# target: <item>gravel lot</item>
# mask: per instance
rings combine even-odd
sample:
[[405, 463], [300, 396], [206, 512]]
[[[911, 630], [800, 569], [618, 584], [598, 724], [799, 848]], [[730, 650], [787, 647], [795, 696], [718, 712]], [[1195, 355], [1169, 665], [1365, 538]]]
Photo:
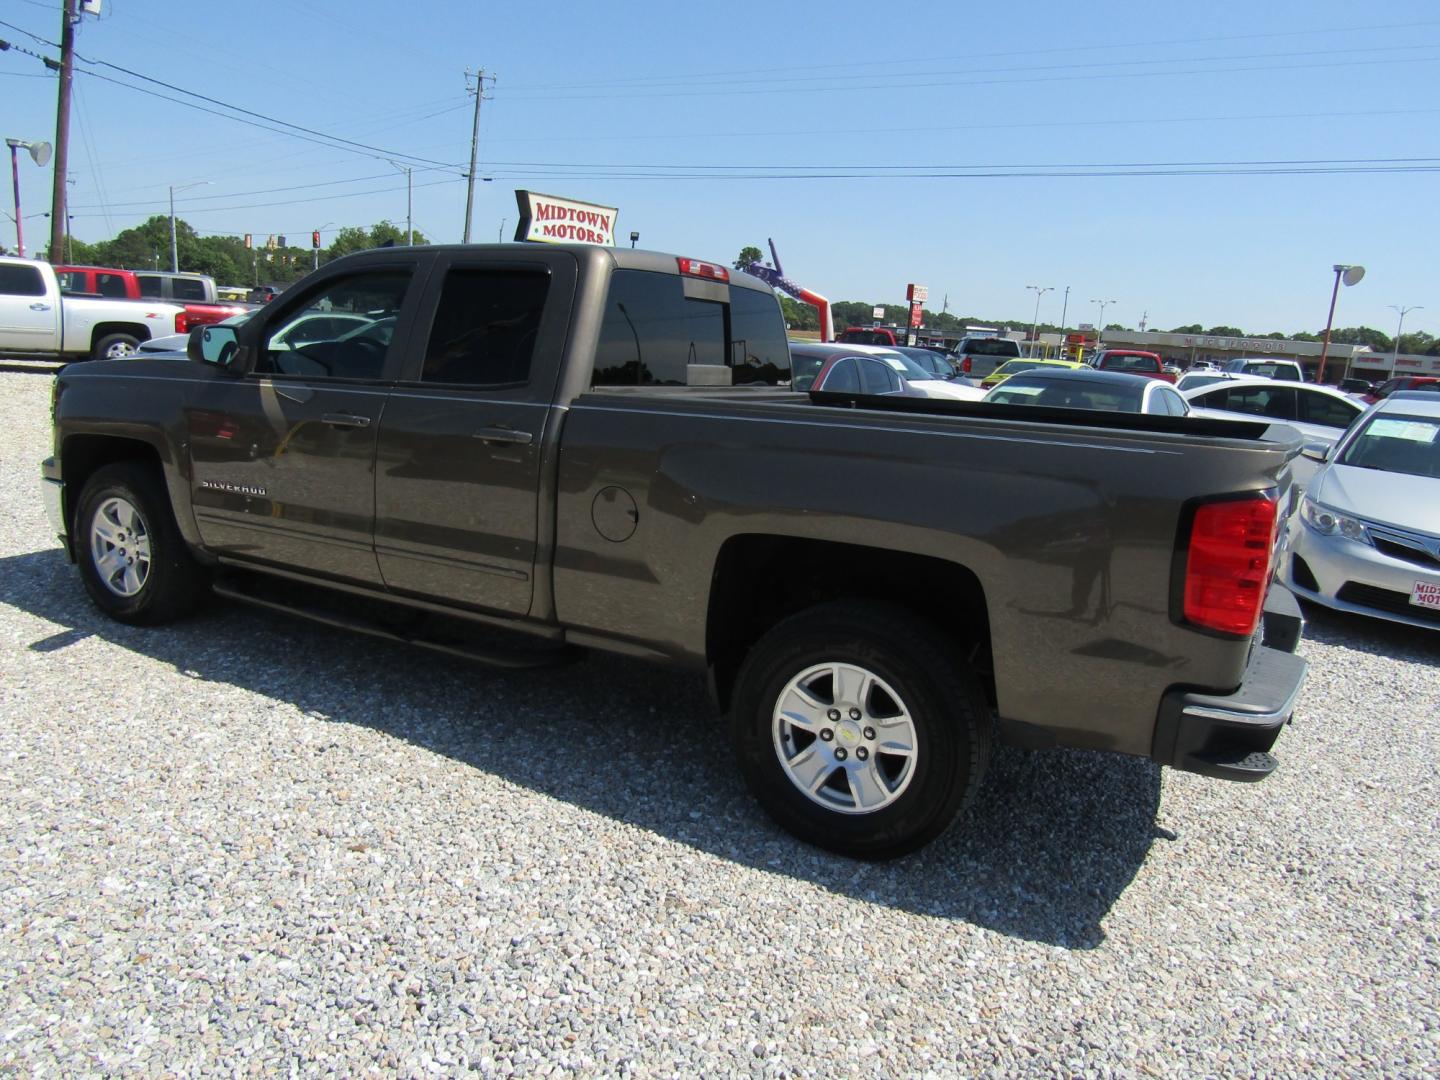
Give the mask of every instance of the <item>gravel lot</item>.
[[801, 847], [773, 828], [746, 796], [699, 679], [600, 656], [549, 673], [505, 674], [221, 603], [175, 628], [135, 631], [100, 619], [46, 532], [36, 464], [48, 451], [48, 374], [0, 373], [0, 1069], [39, 1076], [120, 1074], [551, 1075], [1435, 1075], [1440, 1063], [1437, 903], [1440, 899], [1440, 816], [1436, 772], [1440, 710], [1440, 635], [1314, 612], [1303, 651], [1313, 665], [1297, 723], [1279, 741], [1282, 770], [1260, 786], [1227, 785], [1101, 754], [999, 750], [980, 803], [941, 841], [903, 862], [865, 866]]

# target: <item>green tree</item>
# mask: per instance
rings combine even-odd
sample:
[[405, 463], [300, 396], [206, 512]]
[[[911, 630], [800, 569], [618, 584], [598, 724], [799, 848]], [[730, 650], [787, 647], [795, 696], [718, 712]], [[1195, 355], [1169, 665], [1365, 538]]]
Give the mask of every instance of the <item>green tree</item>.
[[737, 258], [733, 264], [734, 268], [743, 271], [751, 265], [762, 261], [763, 255], [760, 248], [753, 246], [746, 246], [741, 249]]
[[807, 330], [819, 330], [819, 312], [815, 307], [786, 296], [781, 296], [780, 301], [786, 324], [790, 329]]
[[1210, 336], [1233, 337], [1241, 337], [1245, 336], [1244, 331], [1236, 327], [1220, 325], [1208, 329], [1202, 332]]
[[1178, 334], [1195, 335], [1202, 334], [1205, 332], [1200, 324], [1190, 324], [1177, 327], [1168, 332]]
[[1368, 327], [1335, 328], [1330, 336], [1333, 343], [1364, 345], [1378, 352], [1389, 352], [1392, 347], [1392, 339], [1382, 332]]

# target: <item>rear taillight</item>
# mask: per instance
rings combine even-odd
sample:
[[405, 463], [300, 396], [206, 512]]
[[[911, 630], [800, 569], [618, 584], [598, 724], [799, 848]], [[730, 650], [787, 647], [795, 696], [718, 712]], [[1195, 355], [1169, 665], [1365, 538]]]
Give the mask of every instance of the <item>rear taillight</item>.
[[1248, 637], [1257, 627], [1271, 571], [1271, 562], [1277, 525], [1277, 504], [1272, 498], [1258, 497], [1209, 503], [1197, 508], [1190, 532], [1184, 581], [1184, 617], [1191, 624], [1224, 633]]
[[722, 265], [709, 263], [693, 259], [678, 257], [676, 261], [681, 274], [727, 283], [729, 279], [729, 270]]
[[962, 362], [962, 372], [968, 375], [972, 369], [972, 359], [967, 355]]
[[188, 314], [182, 310], [175, 315], [174, 324], [174, 333], [187, 333], [190, 328], [189, 325]]

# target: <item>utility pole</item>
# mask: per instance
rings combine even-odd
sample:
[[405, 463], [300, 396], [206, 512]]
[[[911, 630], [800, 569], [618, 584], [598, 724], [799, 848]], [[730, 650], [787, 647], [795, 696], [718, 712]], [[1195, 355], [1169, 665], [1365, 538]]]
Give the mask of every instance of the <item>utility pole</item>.
[[389, 163], [398, 170], [405, 173], [407, 180], [407, 246], [413, 246], [413, 170], [411, 166], [401, 164], [391, 160]]
[[[469, 170], [467, 174], [467, 197], [462, 242], [467, 244], [470, 240], [478, 150], [478, 139], [481, 105], [483, 98], [484, 84], [486, 77], [482, 68], [475, 73], [476, 84], [470, 159]], [[467, 87], [471, 73], [466, 71]], [[495, 80], [493, 76], [489, 78], [492, 84]]]
[[78, 22], [77, 6], [78, 0], [65, 0], [62, 16], [61, 58], [58, 93], [49, 256], [53, 261], [63, 250], [64, 232], [67, 219], [67, 186], [69, 117], [73, 70], [75, 26]]

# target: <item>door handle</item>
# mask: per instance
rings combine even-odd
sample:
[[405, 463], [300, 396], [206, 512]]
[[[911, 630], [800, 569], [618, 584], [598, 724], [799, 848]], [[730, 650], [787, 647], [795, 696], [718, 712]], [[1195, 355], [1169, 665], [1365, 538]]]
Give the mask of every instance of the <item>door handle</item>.
[[41, 302], [37, 302], [29, 305], [30, 310], [35, 311], [47, 311], [51, 310], [51, 304]]
[[481, 428], [474, 433], [473, 437], [488, 443], [511, 445], [530, 445], [533, 439], [533, 433], [502, 427]]
[[328, 425], [339, 428], [367, 428], [371, 422], [371, 417], [350, 414], [336, 413], [327, 413], [322, 416], [322, 422]]

